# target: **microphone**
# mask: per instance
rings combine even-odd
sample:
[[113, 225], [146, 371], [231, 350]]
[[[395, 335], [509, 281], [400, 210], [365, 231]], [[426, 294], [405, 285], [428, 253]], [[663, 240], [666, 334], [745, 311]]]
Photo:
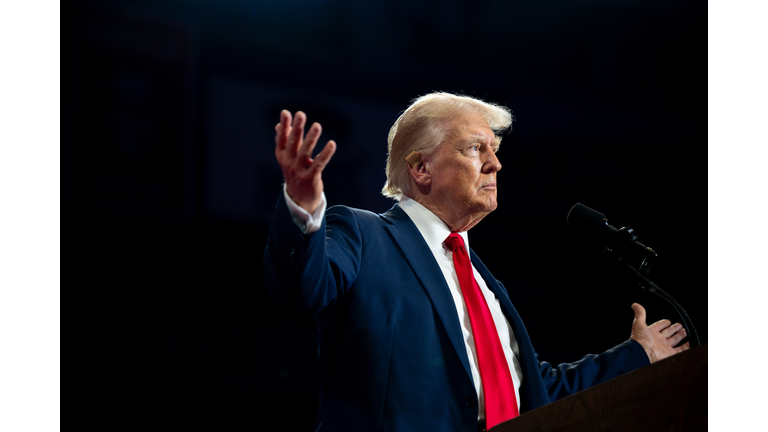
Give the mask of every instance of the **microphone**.
[[[566, 219], [567, 223], [580, 231], [609, 239], [609, 246], [604, 249], [609, 257], [620, 267], [629, 273], [640, 287], [656, 294], [668, 301], [680, 316], [689, 338], [693, 337], [696, 341], [691, 343], [691, 347], [700, 345], [698, 335], [689, 316], [678, 302], [647, 278], [652, 260], [657, 257], [656, 251], [637, 241], [637, 236], [630, 227], [623, 227], [619, 229], [609, 224], [605, 215], [577, 202], [570, 210]], [[645, 256], [639, 269], [635, 269], [622, 257], [612, 249], [631, 249], [642, 252]]]
[[616, 248], [627, 249], [627, 248], [642, 252], [644, 254], [653, 257], [657, 256], [656, 251], [637, 241], [637, 236], [632, 228], [628, 227], [623, 227], [619, 229], [609, 224], [605, 215], [586, 206], [578, 202], [572, 207], [567, 216], [566, 220], [568, 224], [581, 231], [587, 234], [591, 234], [608, 239], [611, 246]]

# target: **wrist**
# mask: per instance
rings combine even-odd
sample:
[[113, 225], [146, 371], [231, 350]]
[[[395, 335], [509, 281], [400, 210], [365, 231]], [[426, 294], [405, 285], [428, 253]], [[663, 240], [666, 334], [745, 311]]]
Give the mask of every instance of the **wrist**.
[[310, 214], [313, 214], [317, 209], [321, 200], [320, 197], [317, 197], [309, 200], [305, 199], [299, 194], [292, 192], [290, 188], [286, 186], [286, 193], [294, 203]]
[[631, 339], [636, 341], [639, 345], [640, 344], [643, 349], [648, 357], [649, 361], [651, 364], [655, 362], [657, 360], [655, 355], [649, 344], [645, 343], [644, 343], [640, 340], [634, 337], [631, 337]]

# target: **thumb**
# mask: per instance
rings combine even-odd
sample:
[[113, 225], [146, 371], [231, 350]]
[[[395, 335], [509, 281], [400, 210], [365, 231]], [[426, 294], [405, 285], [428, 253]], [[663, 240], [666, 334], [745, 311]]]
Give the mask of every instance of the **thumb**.
[[639, 303], [633, 303], [631, 307], [636, 315], [632, 324], [632, 330], [630, 338], [639, 343], [643, 348], [648, 356], [650, 362], [653, 363], [657, 360], [655, 355], [651, 347], [652, 342], [650, 338], [650, 333], [646, 323], [646, 311]]
[[633, 310], [635, 315], [634, 319], [635, 323], [639, 322], [640, 323], [644, 326], [646, 325], [646, 312], [644, 308], [639, 304], [634, 302], [631, 306]]

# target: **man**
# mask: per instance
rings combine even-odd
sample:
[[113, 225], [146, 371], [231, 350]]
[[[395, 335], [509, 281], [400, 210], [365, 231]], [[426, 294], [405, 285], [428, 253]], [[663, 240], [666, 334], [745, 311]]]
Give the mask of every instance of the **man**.
[[384, 194], [400, 201], [384, 215], [341, 206], [326, 209], [321, 174], [337, 147], [331, 140], [314, 159], [310, 156], [321, 135], [321, 126], [315, 122], [304, 137], [305, 114], [282, 111], [276, 130], [276, 156], [285, 177], [285, 188], [277, 203], [264, 258], [267, 290], [279, 306], [313, 313], [318, 324], [320, 409], [315, 428], [319, 431], [471, 431], [489, 428], [559, 398], [689, 348], [688, 344], [674, 348], [686, 335], [681, 325], [664, 320], [647, 327], [643, 308], [635, 303], [631, 339], [602, 354], [585, 356], [580, 361], [555, 367], [538, 360], [522, 321], [512, 305], [507, 292], [469, 248], [467, 232], [497, 207], [496, 175], [502, 167], [495, 154], [502, 139], [495, 132], [509, 128], [512, 119], [508, 109], [468, 97], [436, 92], [416, 99], [390, 129]]

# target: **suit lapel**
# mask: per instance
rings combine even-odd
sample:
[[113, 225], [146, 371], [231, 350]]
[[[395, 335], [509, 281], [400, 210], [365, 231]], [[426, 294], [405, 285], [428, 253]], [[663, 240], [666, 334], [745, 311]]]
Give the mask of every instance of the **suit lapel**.
[[507, 318], [518, 344], [519, 359], [524, 379], [520, 389], [521, 403], [521, 413], [529, 410], [535, 406], [540, 406], [550, 402], [546, 392], [537, 391], [540, 387], [535, 381], [540, 374], [539, 363], [527, 332], [521, 318], [512, 304], [508, 294], [492, 275], [475, 253], [472, 250], [470, 254], [473, 264], [486, 282], [489, 289], [494, 293], [500, 304], [502, 311]]
[[407, 259], [411, 267], [428, 294], [454, 348], [468, 376], [472, 381], [472, 376], [456, 308], [443, 274], [434, 258], [433, 254], [424, 240], [418, 229], [408, 216], [399, 206], [395, 205], [392, 209], [380, 216], [392, 224], [385, 226]]
[[474, 266], [486, 282], [486, 284], [499, 300], [504, 312], [508, 315], [508, 310], [504, 309], [505, 306], [512, 306], [508, 294], [503, 289], [471, 248], [470, 249], [470, 254], [471, 260]]

